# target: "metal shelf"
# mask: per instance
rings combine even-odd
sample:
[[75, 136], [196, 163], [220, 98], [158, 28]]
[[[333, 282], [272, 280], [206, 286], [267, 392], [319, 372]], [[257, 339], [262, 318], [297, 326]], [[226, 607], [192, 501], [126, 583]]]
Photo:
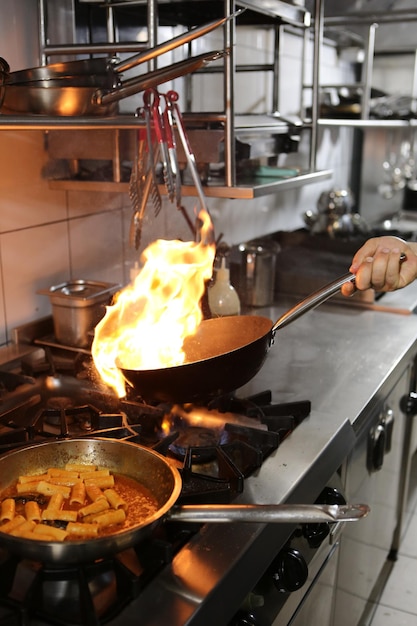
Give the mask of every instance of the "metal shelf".
[[[272, 194], [283, 190], [292, 189], [331, 178], [332, 174], [332, 170], [324, 170], [313, 172], [306, 172], [290, 178], [275, 180], [268, 179], [268, 182], [264, 183], [260, 179], [257, 181], [243, 182], [237, 186], [232, 187], [210, 184], [204, 187], [204, 193], [206, 197], [230, 199], [252, 199]], [[120, 192], [128, 193], [129, 187], [128, 183], [74, 180], [50, 180], [49, 187], [54, 190], [79, 191]], [[184, 185], [182, 188], [182, 197], [197, 197], [196, 187]], [[160, 186], [161, 195], [165, 193], [165, 188]]]
[[[133, 113], [114, 116], [84, 116], [58, 117], [54, 116], [12, 115], [0, 114], [0, 130], [6, 130], [10, 129], [17, 130], [51, 130], [80, 129], [84, 130], [93, 129], [137, 129], [145, 126], [144, 121], [136, 117]], [[239, 132], [267, 132], [273, 134], [282, 134], [288, 132], [290, 126], [301, 130], [309, 126], [298, 119], [282, 119], [278, 116], [271, 115], [249, 114], [247, 115], [236, 115], [234, 119], [234, 129]], [[226, 120], [224, 113], [183, 113], [184, 122], [188, 124], [224, 124]]]
[[[361, 79], [355, 85], [362, 90], [361, 105], [361, 124], [354, 120], [318, 120], [318, 124], [330, 126], [350, 126], [358, 128], [370, 128], [377, 127], [386, 128], [411, 125], [408, 120], [376, 120], [370, 119], [370, 104], [375, 55], [380, 54], [414, 54], [414, 75], [410, 78], [412, 99], [417, 99], [417, 47], [414, 24], [417, 20], [417, 8], [395, 9], [386, 3], [380, 2], [380, 9], [365, 10], [366, 2], [356, 4], [356, 10], [350, 6], [343, 9], [321, 0], [316, 1], [322, 6], [319, 15], [323, 28], [323, 33], [329, 38], [334, 40], [339, 50], [354, 45], [362, 49], [364, 54]], [[378, 38], [377, 33], [383, 25], [394, 25], [398, 23], [401, 27], [394, 39], [395, 47], [392, 51], [388, 42], [393, 37], [387, 37], [386, 29]], [[319, 90], [327, 87], [318, 81], [317, 85]], [[342, 11], [343, 15], [337, 15], [338, 11]]]
[[256, 13], [260, 13], [275, 18], [279, 17], [288, 24], [306, 27], [310, 26], [310, 13], [303, 7], [296, 5], [292, 5], [287, 2], [284, 2], [280, 0], [237, 0], [237, 5], [250, 9]]
[[89, 117], [85, 116], [81, 117], [75, 117], [26, 116], [8, 115], [0, 114], [0, 130], [64, 130], [68, 129], [72, 130], [103, 129], [137, 129], [144, 124], [133, 115], [129, 116], [105, 117]]
[[[310, 25], [310, 13], [305, 7], [296, 5], [282, 0], [236, 0], [236, 5], [251, 10], [255, 16], [260, 14], [273, 19], [280, 18], [283, 22], [300, 27]], [[196, 5], [198, 5], [198, 13], [200, 16], [209, 15], [213, 13], [221, 14], [224, 10], [224, 0], [183, 0], [158, 0], [158, 7], [161, 14], [166, 20], [172, 12], [176, 20], [180, 15], [181, 22], [187, 23], [187, 18], [191, 15], [195, 20], [196, 10]], [[111, 7], [115, 9], [126, 6], [133, 11], [135, 6], [139, 9], [147, 5], [147, 0], [111, 0], [106, 3], [106, 7]], [[96, 5], [103, 4], [103, 0], [80, 0], [80, 4], [85, 4]]]
[[346, 127], [362, 129], [371, 128], [384, 128], [388, 129], [393, 128], [406, 128], [417, 124], [417, 120], [378, 120], [374, 119], [370, 120], [358, 119], [327, 118], [321, 118], [317, 121], [319, 126], [328, 127]]
[[[204, 187], [208, 197], [234, 198], [253, 198], [274, 193], [282, 189], [294, 188], [330, 177], [331, 171], [315, 172], [315, 146], [316, 130], [311, 123], [305, 124], [299, 120], [282, 120], [272, 114], [268, 115], [240, 118], [235, 115], [233, 101], [235, 68], [233, 57], [233, 50], [235, 43], [235, 32], [230, 23], [226, 23], [224, 29], [225, 48], [232, 50], [224, 62], [225, 81], [224, 113], [212, 114], [211, 122], [218, 122], [224, 129], [224, 155], [225, 169], [224, 184]], [[236, 172], [234, 145], [240, 134], [250, 135], [256, 132], [273, 135], [288, 133], [292, 127], [298, 132], [307, 128], [311, 133], [310, 161], [306, 172], [288, 179], [241, 182]], [[120, 1], [112, 0], [106, 6], [109, 11], [124, 4], [148, 9], [144, 14], [147, 19], [150, 45], [155, 38], [153, 30], [157, 25], [155, 19], [159, 10], [173, 9], [173, 14], [190, 15], [186, 8], [198, 4], [201, 19], [206, 20], [205, 9], [230, 15], [238, 8], [248, 9], [238, 17], [243, 18], [241, 23], [263, 23], [276, 27], [282, 23], [307, 31], [311, 22], [311, 13], [303, 7], [280, 0], [234, 0], [227, 3], [222, 0], [200, 0], [192, 3], [179, 0], [144, 0]], [[62, 130], [107, 130], [111, 131], [139, 129], [144, 123], [133, 114], [110, 117], [69, 117], [8, 115], [0, 114], [0, 130], [39, 130], [43, 131]], [[119, 178], [115, 175], [115, 181], [104, 182], [68, 180], [50, 181], [50, 188], [69, 189], [127, 191], [127, 184], [119, 182]], [[46, 35], [41, 46], [43, 55], [65, 53], [65, 46], [49, 46]], [[183, 195], [196, 196], [194, 187], [184, 186]], [[198, 119], [199, 114], [184, 114], [184, 121]], [[201, 114], [201, 119], [209, 119], [211, 114]], [[70, 44], [68, 53], [75, 51]], [[84, 0], [94, 5], [95, 0]], [[120, 163], [116, 163], [115, 168], [120, 170]], [[46, 4], [46, 0], [40, 0], [42, 6]]]

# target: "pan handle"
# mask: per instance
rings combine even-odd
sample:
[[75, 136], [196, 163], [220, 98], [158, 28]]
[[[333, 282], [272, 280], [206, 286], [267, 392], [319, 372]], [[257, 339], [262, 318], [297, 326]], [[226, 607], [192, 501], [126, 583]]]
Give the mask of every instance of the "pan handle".
[[356, 521], [368, 515], [370, 508], [364, 504], [330, 505], [287, 504], [271, 505], [239, 505], [228, 504], [224, 505], [191, 505], [175, 506], [168, 512], [168, 520], [175, 521], [199, 523], [214, 522], [244, 522], [267, 523], [294, 523], [294, 524]]
[[[298, 318], [305, 313], [311, 310], [324, 302], [340, 290], [343, 285], [349, 282], [355, 283], [355, 275], [351, 273], [347, 273], [314, 292], [299, 302], [280, 317], [275, 323], [272, 328], [272, 333], [275, 333], [275, 331], [282, 328]], [[402, 253], [399, 260], [401, 265], [406, 259], [406, 255]]]
[[183, 60], [179, 62], [122, 82], [118, 86], [111, 90], [99, 89], [93, 94], [93, 103], [98, 106], [110, 104], [150, 88], [156, 88], [163, 83], [196, 71], [211, 62], [220, 59], [228, 54], [228, 50], [216, 50]]
[[277, 330], [282, 328], [293, 321], [299, 318], [300, 316], [316, 307], [324, 302], [340, 290], [344, 284], [355, 281], [355, 274], [349, 273], [340, 277], [311, 294], [295, 305], [280, 317], [275, 323], [272, 328], [273, 333]]
[[192, 41], [197, 38], [205, 35], [239, 15], [247, 9], [241, 8], [234, 12], [229, 16], [216, 20], [198, 27], [195, 27], [184, 33], [174, 38], [164, 42], [136, 55], [130, 57], [124, 61], [120, 61], [112, 65], [112, 69], [119, 74], [139, 65], [139, 64], [147, 62], [165, 53], [173, 50]]

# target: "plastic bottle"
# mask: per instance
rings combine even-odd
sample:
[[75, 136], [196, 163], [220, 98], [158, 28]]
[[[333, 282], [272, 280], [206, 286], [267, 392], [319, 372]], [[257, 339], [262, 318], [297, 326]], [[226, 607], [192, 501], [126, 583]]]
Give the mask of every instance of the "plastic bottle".
[[230, 283], [230, 272], [226, 265], [226, 260], [223, 256], [221, 263], [221, 267], [217, 270], [215, 283], [208, 288], [208, 303], [212, 316], [223, 316], [240, 315], [240, 302], [239, 297], [235, 289]]

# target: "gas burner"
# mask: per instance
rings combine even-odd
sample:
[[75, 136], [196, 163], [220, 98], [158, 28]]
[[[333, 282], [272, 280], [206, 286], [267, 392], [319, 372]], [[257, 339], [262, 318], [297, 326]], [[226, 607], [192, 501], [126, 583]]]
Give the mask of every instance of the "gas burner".
[[263, 425], [259, 420], [230, 412], [222, 412], [216, 409], [191, 405], [175, 405], [164, 416], [161, 427], [163, 433], [178, 433], [175, 439], [169, 447], [169, 451], [177, 458], [184, 459], [187, 453], [188, 449], [192, 448], [194, 461], [198, 459], [203, 463], [217, 456], [213, 451], [216, 446], [220, 446], [227, 442], [227, 437], [225, 431], [225, 424], [241, 426], [245, 425], [254, 429], [258, 428], [267, 430], [267, 426]]
[[168, 421], [172, 424], [171, 428], [179, 428], [183, 429], [194, 428], [204, 428], [209, 430], [218, 431], [222, 430], [225, 423], [229, 423], [256, 428], [266, 429], [267, 427], [261, 423], [260, 416], [262, 415], [260, 407], [258, 407], [258, 416], [252, 415], [248, 416], [247, 412], [239, 412], [238, 408], [242, 409], [242, 405], [236, 406], [236, 410], [224, 409], [211, 405], [207, 406], [188, 405], [174, 405], [165, 417], [164, 429], [168, 428]]
[[[105, 623], [120, 613], [124, 606], [135, 598], [149, 581], [154, 576], [172, 559], [175, 553], [189, 538], [193, 530], [184, 531], [172, 525], [163, 529], [159, 528], [153, 537], [133, 548], [117, 554], [113, 557], [74, 567], [54, 567], [1, 554], [0, 559], [0, 575], [4, 596], [0, 601], [0, 622], [15, 624], [28, 624], [28, 615], [39, 618], [52, 625], [95, 626]], [[10, 622], [6, 620], [7, 611], [10, 610]], [[17, 614], [20, 621], [16, 621]]]
[[219, 433], [215, 430], [203, 427], [190, 426], [179, 433], [177, 437], [169, 447], [169, 449], [176, 458], [184, 459], [188, 449], [192, 449], [195, 455], [197, 450], [199, 451], [199, 457], [201, 461], [206, 461], [214, 457], [210, 450], [214, 447], [220, 444], [220, 438]]

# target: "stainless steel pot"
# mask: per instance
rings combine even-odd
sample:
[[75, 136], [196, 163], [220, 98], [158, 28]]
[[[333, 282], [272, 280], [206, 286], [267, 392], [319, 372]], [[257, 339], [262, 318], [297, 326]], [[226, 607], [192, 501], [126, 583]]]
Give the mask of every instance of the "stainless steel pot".
[[244, 305], [258, 307], [270, 305], [273, 301], [274, 297], [276, 258], [280, 250], [279, 244], [271, 240], [265, 239], [257, 239], [239, 244], [232, 252], [231, 266], [232, 282], [239, 294], [240, 300]]
[[68, 462], [94, 464], [131, 477], [149, 490], [157, 500], [159, 508], [156, 512], [129, 529], [116, 531], [114, 534], [94, 539], [65, 542], [41, 541], [16, 537], [0, 532], [0, 545], [21, 557], [43, 562], [65, 565], [86, 562], [122, 551], [147, 537], [152, 529], [164, 520], [199, 523], [207, 522], [308, 523], [343, 521], [355, 521], [367, 515], [369, 508], [365, 505], [328, 506], [322, 505], [221, 505], [180, 506], [174, 505], [180, 494], [182, 481], [179, 472], [166, 458], [151, 450], [132, 443], [109, 439], [91, 439], [84, 438], [43, 443], [8, 453], [0, 457], [0, 492], [23, 474], [41, 473], [50, 467], [61, 467]]
[[58, 342], [68, 346], [77, 347], [87, 347], [91, 342], [90, 333], [105, 314], [105, 305], [110, 304], [111, 299], [121, 285], [89, 280], [72, 280], [64, 283], [40, 290], [36, 293], [48, 296], [51, 303], [55, 338]]

